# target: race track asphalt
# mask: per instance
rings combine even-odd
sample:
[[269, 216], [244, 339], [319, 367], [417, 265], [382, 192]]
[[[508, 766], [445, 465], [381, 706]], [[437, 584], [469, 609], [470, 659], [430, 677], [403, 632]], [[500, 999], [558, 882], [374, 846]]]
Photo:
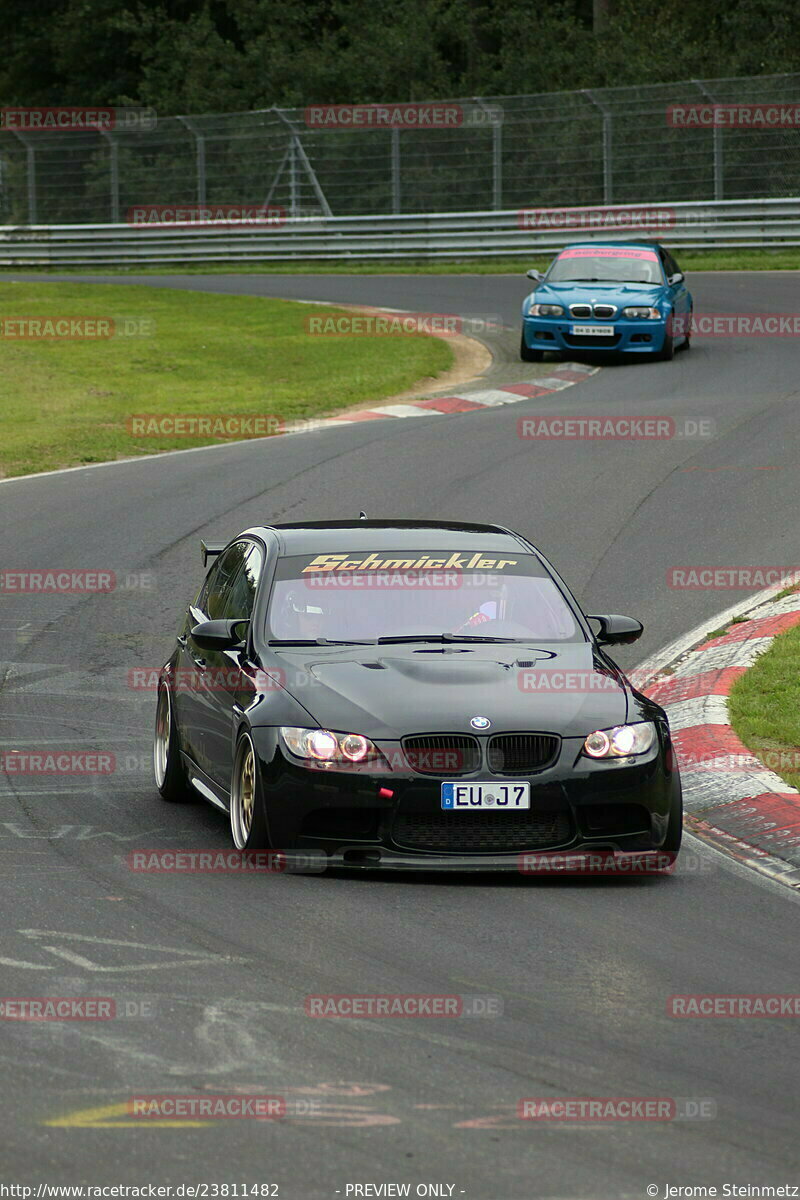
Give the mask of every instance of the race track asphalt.
[[[60, 779], [6, 774], [1, 783], [0, 862], [2, 996], [106, 995], [135, 1006], [147, 1001], [155, 1015], [80, 1024], [2, 1022], [3, 1181], [24, 1184], [279, 1184], [281, 1200], [343, 1196], [356, 1184], [443, 1184], [471, 1200], [641, 1197], [649, 1185], [789, 1184], [798, 1182], [796, 1019], [676, 1020], [666, 1014], [671, 993], [791, 993], [798, 979], [797, 895], [744, 870], [692, 838], [673, 878], [627, 880], [511, 880], [255, 875], [154, 875], [132, 873], [124, 858], [133, 848], [226, 848], [225, 819], [204, 805], [170, 808], [157, 799], [147, 766], [154, 696], [128, 687], [130, 669], [164, 662], [181, 613], [200, 580], [199, 538], [223, 539], [257, 522], [357, 515], [461, 518], [510, 524], [550, 555], [587, 610], [631, 613], [645, 621], [645, 637], [618, 657], [628, 667], [747, 593], [670, 588], [669, 568], [686, 565], [789, 566], [798, 561], [800, 350], [794, 338], [703, 338], [672, 362], [612, 365], [564, 393], [471, 414], [374, 422], [2, 484], [2, 568], [99, 567], [116, 571], [124, 585], [106, 596], [2, 596], [3, 750], [58, 747], [114, 753], [113, 775]], [[144, 283], [501, 317], [514, 325], [527, 281], [513, 277], [160, 276]], [[311, 993], [489, 994], [503, 1000], [502, 1017], [337, 1022], [306, 1017], [303, 999]], [[518, 419], [537, 414], [669, 417], [713, 422], [714, 436], [645, 442], [531, 441], [517, 437]], [[521, 1097], [659, 1097], [708, 1102], [706, 1119], [598, 1124], [520, 1122], [514, 1113]], [[132, 1094], [232, 1094], [285, 1095], [291, 1111], [284, 1121], [232, 1120], [176, 1128], [126, 1116]], [[698, 313], [793, 312], [796, 274], [696, 275], [690, 280]]]

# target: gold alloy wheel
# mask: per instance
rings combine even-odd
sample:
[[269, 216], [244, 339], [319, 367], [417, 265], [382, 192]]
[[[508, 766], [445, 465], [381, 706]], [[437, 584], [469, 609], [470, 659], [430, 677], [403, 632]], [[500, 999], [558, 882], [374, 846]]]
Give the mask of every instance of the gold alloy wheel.
[[252, 827], [255, 803], [255, 773], [256, 769], [254, 748], [250, 739], [246, 735], [237, 754], [237, 762], [231, 794], [231, 827], [234, 844], [237, 849], [245, 849]]
[[162, 686], [159, 692], [156, 719], [153, 754], [154, 770], [157, 787], [161, 789], [165, 782], [168, 765], [171, 728], [171, 716], [169, 695], [166, 686]]

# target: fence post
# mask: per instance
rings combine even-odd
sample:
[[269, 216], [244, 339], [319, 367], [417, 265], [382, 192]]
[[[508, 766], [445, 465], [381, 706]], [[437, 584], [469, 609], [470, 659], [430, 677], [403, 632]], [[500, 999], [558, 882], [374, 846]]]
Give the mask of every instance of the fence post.
[[110, 160], [110, 195], [111, 221], [116, 224], [120, 222], [120, 208], [119, 201], [120, 197], [119, 176], [118, 145], [110, 132], [100, 130], [101, 134], [108, 141]]
[[498, 121], [493, 127], [493, 206], [495, 210], [500, 210], [502, 206], [502, 124]]
[[612, 164], [613, 142], [613, 119], [611, 111], [606, 104], [595, 98], [590, 89], [582, 89], [582, 92], [602, 115], [603, 169], [603, 203], [609, 206], [612, 202], [613, 184], [613, 168]]
[[283, 158], [271, 186], [264, 204], [268, 207], [288, 159], [290, 174], [290, 208], [292, 217], [297, 216], [297, 167], [298, 161], [305, 171], [324, 214], [329, 217], [333, 215], [314, 170], [303, 146], [301, 138], [294, 123], [275, 105], [269, 111], [274, 112], [290, 132], [290, 140]]
[[206, 169], [205, 136], [199, 133], [189, 118], [180, 116], [177, 119], [186, 126], [195, 139], [196, 147], [196, 199], [199, 206], [204, 206], [206, 202], [207, 184]]
[[392, 212], [398, 215], [401, 211], [401, 170], [399, 129], [394, 127], [391, 131], [391, 169], [392, 191]]
[[492, 127], [493, 134], [492, 147], [492, 208], [499, 211], [502, 207], [502, 190], [503, 186], [502, 167], [502, 122], [493, 118], [492, 110], [481, 97], [473, 97], [473, 102], [479, 105], [487, 115]]
[[27, 198], [28, 206], [28, 224], [34, 226], [37, 222], [37, 200], [36, 177], [35, 148], [25, 136], [16, 131], [11, 130], [26, 149]]
[[289, 167], [290, 209], [290, 213], [293, 218], [297, 215], [297, 170], [296, 135], [292, 135], [290, 144]]
[[[713, 164], [714, 194], [714, 200], [724, 200], [724, 168], [722, 134], [722, 128], [714, 123], [712, 130]], [[702, 80], [691, 80], [706, 98], [715, 104], [715, 98]]]

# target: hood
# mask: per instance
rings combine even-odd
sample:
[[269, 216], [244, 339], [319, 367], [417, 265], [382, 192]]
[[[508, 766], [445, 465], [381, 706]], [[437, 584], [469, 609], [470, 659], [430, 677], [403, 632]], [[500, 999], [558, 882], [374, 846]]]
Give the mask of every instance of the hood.
[[438, 732], [471, 732], [470, 719], [476, 715], [490, 718], [490, 733], [529, 730], [583, 737], [594, 729], [626, 722], [628, 698], [621, 674], [613, 673], [587, 642], [537, 648], [523, 644], [473, 646], [425, 644], [346, 648], [333, 652], [310, 648], [286, 650], [276, 655], [284, 672], [285, 688], [311, 713], [320, 727], [360, 733], [375, 740], [395, 740], [408, 734]]
[[563, 305], [566, 309], [569, 304], [590, 302], [594, 300], [614, 304], [620, 307], [639, 305], [656, 307], [663, 298], [667, 290], [664, 285], [627, 283], [558, 283], [541, 285], [525, 299], [522, 312], [526, 312], [531, 303], [551, 303]]

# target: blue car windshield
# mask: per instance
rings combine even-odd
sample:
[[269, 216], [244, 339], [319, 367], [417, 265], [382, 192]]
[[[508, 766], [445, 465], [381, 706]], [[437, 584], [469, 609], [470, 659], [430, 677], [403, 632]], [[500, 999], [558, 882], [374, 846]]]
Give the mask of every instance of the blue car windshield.
[[577, 248], [564, 250], [555, 260], [546, 276], [546, 283], [584, 282], [662, 284], [663, 280], [661, 266], [657, 255], [654, 251], [628, 249], [621, 251], [606, 249]]

